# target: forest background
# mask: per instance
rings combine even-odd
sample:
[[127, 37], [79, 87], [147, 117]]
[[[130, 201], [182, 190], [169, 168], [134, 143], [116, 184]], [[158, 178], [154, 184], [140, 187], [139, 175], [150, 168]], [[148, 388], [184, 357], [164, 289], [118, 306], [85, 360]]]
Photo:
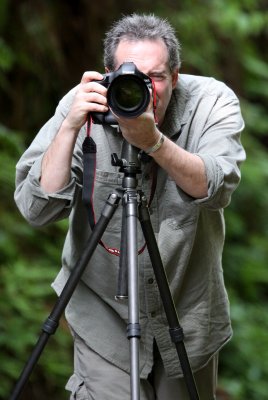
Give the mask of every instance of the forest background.
[[[243, 143], [247, 152], [247, 159], [242, 168], [242, 180], [239, 189], [233, 196], [231, 205], [225, 210], [227, 232], [224, 256], [224, 272], [231, 303], [234, 337], [221, 353], [218, 400], [268, 400], [268, 271], [267, 267], [268, 253], [268, 121], [267, 117], [268, 95], [268, 0], [180, 0], [151, 1], [147, 0], [58, 1], [48, 0], [1, 0], [0, 9], [0, 229], [0, 399], [7, 399], [40, 333], [40, 328], [57, 299], [50, 286], [60, 267], [60, 256], [68, 221], [63, 221], [41, 229], [33, 229], [21, 217], [13, 201], [15, 164], [44, 122], [52, 116], [59, 100], [69, 89], [78, 83], [84, 71], [94, 69], [102, 71], [102, 41], [104, 33], [115, 19], [132, 12], [151, 12], [168, 19], [175, 27], [182, 45], [182, 72], [215, 77], [231, 86], [239, 97], [246, 126], [243, 136]], [[72, 371], [72, 350], [71, 339], [63, 319], [58, 330], [50, 340], [23, 394], [22, 399], [55, 400], [67, 399], [64, 385]]]

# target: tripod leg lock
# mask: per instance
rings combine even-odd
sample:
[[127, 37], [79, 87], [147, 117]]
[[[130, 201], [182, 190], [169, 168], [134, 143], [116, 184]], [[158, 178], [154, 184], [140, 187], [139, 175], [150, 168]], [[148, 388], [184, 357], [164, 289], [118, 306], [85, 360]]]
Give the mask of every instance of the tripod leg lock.
[[42, 328], [43, 332], [44, 332], [50, 335], [55, 333], [57, 329], [59, 324], [58, 321], [53, 320], [52, 318], [48, 317], [46, 321], [44, 323]]
[[129, 323], [127, 326], [127, 338], [130, 339], [134, 337], [140, 338], [141, 336], [141, 331], [140, 324], [138, 323]]
[[183, 341], [184, 337], [184, 335], [182, 327], [177, 327], [175, 328], [170, 328], [169, 331], [171, 338], [172, 342], [176, 343], [181, 342]]

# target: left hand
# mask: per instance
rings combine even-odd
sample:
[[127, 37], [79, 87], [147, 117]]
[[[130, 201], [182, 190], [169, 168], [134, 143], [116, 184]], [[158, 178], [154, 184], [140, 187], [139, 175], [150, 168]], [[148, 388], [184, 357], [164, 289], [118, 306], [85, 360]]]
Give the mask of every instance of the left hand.
[[139, 116], [135, 118], [126, 118], [115, 116], [118, 122], [121, 131], [123, 136], [127, 141], [127, 142], [140, 149], [145, 150], [153, 146], [159, 139], [160, 133], [156, 126], [153, 109], [153, 103], [152, 98], [145, 112]]

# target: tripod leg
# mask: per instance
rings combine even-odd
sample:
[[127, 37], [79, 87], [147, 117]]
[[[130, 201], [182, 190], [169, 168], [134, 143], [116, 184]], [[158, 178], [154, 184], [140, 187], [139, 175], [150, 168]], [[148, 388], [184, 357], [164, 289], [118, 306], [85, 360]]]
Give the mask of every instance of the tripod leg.
[[127, 251], [128, 273], [128, 297], [129, 321], [127, 329], [127, 336], [130, 342], [130, 374], [131, 400], [140, 400], [140, 388], [139, 365], [139, 343], [140, 335], [139, 312], [138, 264], [137, 233], [138, 210], [137, 193], [136, 191], [127, 191], [123, 200], [123, 207], [125, 208], [125, 212], [127, 236]]
[[9, 400], [17, 400], [29, 378], [31, 373], [39, 358], [50, 336], [55, 333], [59, 323], [59, 320], [65, 309], [80, 279], [104, 232], [116, 209], [121, 198], [116, 194], [112, 193], [107, 200], [99, 220], [95, 226], [82, 254], [76, 265], [75, 265], [69, 278], [50, 315], [43, 325], [42, 332], [30, 357], [24, 368], [18, 381]]
[[169, 325], [169, 330], [171, 338], [175, 345], [181, 365], [189, 395], [190, 400], [199, 400], [199, 396], [196, 387], [186, 351], [183, 341], [183, 330], [180, 325], [177, 314], [169, 287], [167, 279], [153, 230], [146, 199], [142, 197], [139, 207], [139, 218], [147, 246], [150, 258], [154, 271], [160, 294]]
[[127, 208], [123, 207], [122, 215], [121, 238], [120, 252], [119, 267], [118, 278], [117, 293], [115, 297], [117, 300], [121, 300], [129, 298], [128, 297], [128, 272], [127, 249], [127, 239], [126, 216], [126, 209]]

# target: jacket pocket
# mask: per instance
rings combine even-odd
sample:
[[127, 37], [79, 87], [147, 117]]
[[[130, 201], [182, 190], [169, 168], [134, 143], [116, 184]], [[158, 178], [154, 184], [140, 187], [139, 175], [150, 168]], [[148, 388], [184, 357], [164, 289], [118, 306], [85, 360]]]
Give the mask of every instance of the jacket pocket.
[[[95, 178], [94, 189], [93, 204], [96, 221], [98, 220], [110, 194], [115, 193], [119, 193], [121, 196], [120, 190], [122, 190], [122, 179], [123, 175], [119, 173], [107, 172], [99, 170], [96, 170], [96, 174]], [[121, 201], [113, 216], [107, 228], [107, 232], [121, 232], [122, 208]]]

